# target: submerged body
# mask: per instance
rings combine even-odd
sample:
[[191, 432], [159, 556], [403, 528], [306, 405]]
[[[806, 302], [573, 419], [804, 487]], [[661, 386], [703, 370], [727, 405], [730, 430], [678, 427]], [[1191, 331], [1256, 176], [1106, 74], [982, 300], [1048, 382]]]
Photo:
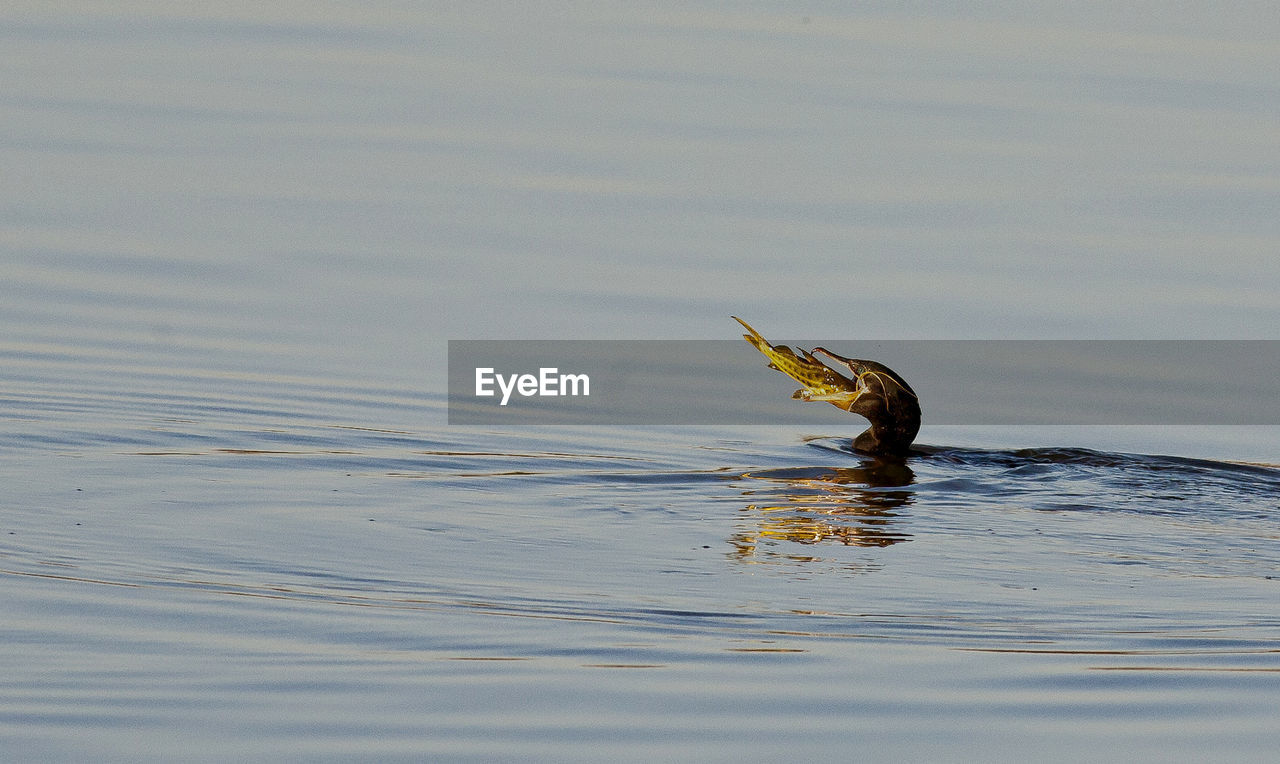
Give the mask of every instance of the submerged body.
[[[863, 453], [898, 456], [907, 454], [920, 426], [921, 412], [917, 396], [907, 383], [896, 373], [878, 362], [843, 357], [818, 346], [811, 352], [800, 349], [800, 355], [785, 345], [773, 346], [743, 320], [734, 316], [749, 332], [742, 336], [770, 360], [769, 367], [782, 372], [804, 386], [793, 394], [793, 398], [828, 402], [843, 410], [864, 416], [872, 425], [852, 441], [854, 449]], [[847, 376], [831, 368], [815, 357], [814, 353], [822, 353], [848, 368], [853, 377]]]

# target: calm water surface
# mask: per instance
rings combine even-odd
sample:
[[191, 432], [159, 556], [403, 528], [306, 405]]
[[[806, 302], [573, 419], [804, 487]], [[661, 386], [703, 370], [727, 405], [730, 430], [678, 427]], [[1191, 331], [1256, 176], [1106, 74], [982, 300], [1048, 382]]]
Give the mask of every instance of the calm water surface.
[[[848, 452], [846, 437], [765, 428], [537, 429], [506, 431], [402, 425], [441, 417], [440, 396], [295, 381], [265, 386], [243, 379], [188, 379], [180, 391], [168, 375], [124, 374], [129, 390], [89, 393], [66, 381], [67, 368], [8, 356], [8, 366], [59, 375], [9, 389], [2, 466], [7, 496], [0, 555], [6, 604], [3, 730], [11, 748], [31, 754], [412, 755], [595, 757], [620, 750], [637, 758], [820, 755], [855, 741], [869, 755], [894, 758], [1020, 752], [1048, 745], [1158, 755], [1263, 755], [1276, 741], [1280, 469], [1232, 462], [1069, 448], [929, 447], [903, 465], [875, 463]], [[958, 428], [936, 428], [937, 437], [966, 438]]]
[[846, 450], [860, 424], [833, 411], [830, 427], [450, 427], [444, 424], [445, 340], [468, 338], [736, 338], [730, 312], [751, 316], [780, 336], [915, 338], [1273, 338], [1280, 321], [1277, 22], [1272, 9], [1183, 8], [1151, 16], [1098, 8], [1001, 16], [810, 6], [787, 13], [688, 4], [639, 8], [295, 5], [200, 11], [137, 2], [98, 8], [47, 2], [0, 10], [0, 485], [0, 744], [9, 758], [723, 759], [1268, 759], [1280, 742], [1280, 434], [1275, 427], [929, 427], [905, 465], [878, 464]]

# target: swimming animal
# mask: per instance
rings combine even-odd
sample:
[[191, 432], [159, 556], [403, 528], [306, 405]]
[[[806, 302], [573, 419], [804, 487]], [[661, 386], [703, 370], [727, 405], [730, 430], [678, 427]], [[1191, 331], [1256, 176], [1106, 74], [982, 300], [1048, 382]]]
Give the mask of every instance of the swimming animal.
[[[749, 333], [742, 336], [769, 359], [768, 367], [780, 371], [804, 386], [791, 397], [808, 401], [826, 401], [845, 411], [861, 415], [870, 421], [870, 427], [853, 440], [853, 450], [873, 455], [900, 456], [907, 455], [921, 424], [921, 410], [917, 395], [898, 374], [878, 362], [844, 357], [817, 346], [812, 352], [800, 349], [798, 354], [786, 345], [773, 345], [743, 320], [733, 316]], [[828, 366], [813, 354], [825, 355], [847, 368], [852, 376], [848, 376]]]

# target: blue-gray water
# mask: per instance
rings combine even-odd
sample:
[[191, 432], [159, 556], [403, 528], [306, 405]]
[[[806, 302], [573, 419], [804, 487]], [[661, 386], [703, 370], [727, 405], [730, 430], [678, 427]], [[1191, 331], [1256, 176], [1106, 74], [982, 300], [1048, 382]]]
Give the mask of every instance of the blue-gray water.
[[[879, 466], [844, 450], [861, 423], [832, 409], [829, 424], [762, 427], [452, 427], [445, 424], [446, 339], [736, 339], [735, 313], [781, 337], [1275, 339], [1280, 317], [1278, 18], [1269, 5], [971, 13], [960, 8], [663, 6], [278, 4], [240, 8], [40, 3], [0, 10], [0, 658], [0, 748], [12, 759], [338, 758], [607, 759], [1267, 759], [1280, 741], [1280, 434], [1275, 427], [943, 427], [928, 422], [906, 467]], [[1249, 386], [1204, 370], [1204, 395]]]

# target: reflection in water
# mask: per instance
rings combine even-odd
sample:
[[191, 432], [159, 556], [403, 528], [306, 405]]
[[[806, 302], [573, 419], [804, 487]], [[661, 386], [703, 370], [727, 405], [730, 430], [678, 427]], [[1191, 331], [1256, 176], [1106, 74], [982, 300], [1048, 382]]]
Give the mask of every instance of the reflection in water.
[[900, 528], [899, 510], [913, 501], [913, 492], [905, 487], [914, 481], [914, 474], [905, 463], [898, 461], [876, 461], [860, 467], [813, 467], [774, 469], [745, 473], [742, 478], [766, 482], [762, 488], [745, 490], [742, 494], [754, 500], [742, 510], [752, 516], [752, 528], [734, 534], [730, 540], [735, 548], [734, 556], [745, 561], [778, 556], [803, 561], [819, 559], [782, 551], [787, 542], [809, 545], [830, 541], [847, 546], [886, 547], [909, 539], [911, 535]]

